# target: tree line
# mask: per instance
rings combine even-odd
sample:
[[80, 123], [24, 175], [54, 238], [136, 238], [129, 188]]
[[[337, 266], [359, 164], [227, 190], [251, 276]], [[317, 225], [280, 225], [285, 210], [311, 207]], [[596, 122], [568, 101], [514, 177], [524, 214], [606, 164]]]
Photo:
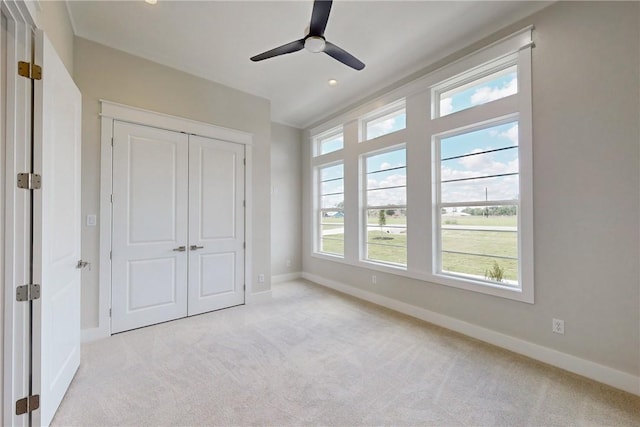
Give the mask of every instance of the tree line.
[[470, 215], [477, 216], [513, 216], [517, 214], [517, 210], [516, 206], [491, 206], [493, 207], [477, 208], [466, 208], [462, 210], [462, 212]]

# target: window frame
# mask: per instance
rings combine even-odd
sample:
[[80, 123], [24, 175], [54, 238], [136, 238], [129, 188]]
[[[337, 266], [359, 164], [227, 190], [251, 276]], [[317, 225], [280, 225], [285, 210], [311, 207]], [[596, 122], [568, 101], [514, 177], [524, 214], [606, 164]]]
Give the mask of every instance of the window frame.
[[[462, 280], [475, 285], [492, 286], [499, 288], [514, 289], [514, 286], [506, 284], [502, 285], [494, 281], [479, 279], [475, 276], [462, 273], [454, 273], [442, 271], [442, 208], [478, 206], [486, 207], [493, 206], [515, 206], [518, 214], [520, 210], [520, 196], [516, 199], [509, 199], [481, 202], [482, 201], [442, 202], [441, 181], [442, 162], [441, 157], [441, 141], [444, 139], [511, 123], [519, 123], [518, 113], [476, 125], [441, 133], [432, 137], [432, 156], [434, 160], [433, 183], [434, 187], [433, 198], [434, 207], [433, 216], [433, 228], [434, 232], [433, 247], [433, 274], [440, 277]], [[521, 238], [519, 229], [516, 227], [518, 246], [518, 267], [520, 264], [520, 242]], [[518, 169], [518, 186], [520, 187], [520, 173]], [[518, 277], [518, 287], [522, 280]], [[487, 259], [495, 256], [486, 255]], [[519, 222], [519, 213], [516, 218]], [[520, 276], [520, 268], [517, 275]], [[519, 144], [517, 148], [519, 155]]]

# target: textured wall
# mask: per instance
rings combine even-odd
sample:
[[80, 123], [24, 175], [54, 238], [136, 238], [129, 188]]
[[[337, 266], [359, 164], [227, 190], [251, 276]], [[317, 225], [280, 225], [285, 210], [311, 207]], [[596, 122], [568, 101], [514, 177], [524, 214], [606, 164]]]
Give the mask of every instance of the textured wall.
[[[253, 181], [246, 185], [252, 185], [253, 195], [253, 218], [247, 218], [253, 225], [253, 277], [247, 279], [255, 293], [270, 289], [270, 142], [271, 138], [270, 105], [267, 100], [163, 66], [81, 38], [75, 38], [75, 80], [83, 95], [82, 209], [83, 219], [88, 214], [99, 214], [100, 140], [99, 98], [150, 110], [253, 133]], [[98, 322], [98, 269], [99, 227], [87, 227], [83, 225], [82, 242], [82, 259], [91, 262], [93, 267], [91, 271], [83, 271], [82, 318], [82, 328], [96, 327]], [[256, 279], [258, 274], [265, 274], [266, 282], [259, 285]]]
[[[370, 284], [371, 271], [310, 257], [311, 248], [309, 144], [304, 143], [304, 212], [303, 271], [318, 275], [566, 353], [636, 375], [640, 375], [640, 273], [639, 269], [640, 169], [639, 93], [640, 7], [639, 3], [585, 2], [559, 2], [473, 46], [480, 47], [527, 25], [534, 25], [533, 74], [533, 120], [535, 304], [527, 304], [377, 272], [377, 285]], [[551, 333], [551, 319], [565, 319], [565, 336]]]

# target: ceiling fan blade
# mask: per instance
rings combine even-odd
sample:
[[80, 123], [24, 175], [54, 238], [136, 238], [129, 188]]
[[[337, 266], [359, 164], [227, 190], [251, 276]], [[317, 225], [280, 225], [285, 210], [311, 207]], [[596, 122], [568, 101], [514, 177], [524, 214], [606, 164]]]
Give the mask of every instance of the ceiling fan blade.
[[323, 36], [326, 28], [329, 17], [330, 12], [332, 5], [332, 0], [315, 0], [314, 2], [309, 31], [309, 35], [314, 36]]
[[250, 58], [251, 60], [255, 62], [263, 60], [277, 56], [291, 53], [296, 52], [304, 48], [304, 39], [300, 39], [286, 44], [260, 54]]
[[362, 70], [366, 65], [349, 53], [332, 43], [326, 41], [326, 44], [324, 52], [330, 56], [348, 66], [353, 68], [357, 70]]

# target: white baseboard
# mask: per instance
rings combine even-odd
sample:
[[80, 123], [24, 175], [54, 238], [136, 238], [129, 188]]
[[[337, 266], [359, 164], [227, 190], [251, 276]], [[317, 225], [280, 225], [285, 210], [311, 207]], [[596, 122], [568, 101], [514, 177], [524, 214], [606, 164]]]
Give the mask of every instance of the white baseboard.
[[284, 282], [298, 279], [302, 278], [302, 272], [293, 272], [295, 273], [290, 273], [272, 276], [271, 279], [271, 284]]
[[249, 292], [246, 296], [246, 304], [253, 304], [266, 302], [271, 301], [272, 297], [272, 293], [271, 289], [266, 291], [258, 292], [249, 294]]
[[98, 327], [94, 328], [81, 329], [81, 342], [83, 343], [90, 342], [109, 337], [110, 335], [109, 331], [104, 328]]
[[640, 377], [565, 353], [482, 327], [403, 302], [309, 273], [302, 272], [303, 278], [318, 284], [358, 298], [402, 313], [463, 334], [548, 364], [611, 386], [636, 395], [640, 395]]

